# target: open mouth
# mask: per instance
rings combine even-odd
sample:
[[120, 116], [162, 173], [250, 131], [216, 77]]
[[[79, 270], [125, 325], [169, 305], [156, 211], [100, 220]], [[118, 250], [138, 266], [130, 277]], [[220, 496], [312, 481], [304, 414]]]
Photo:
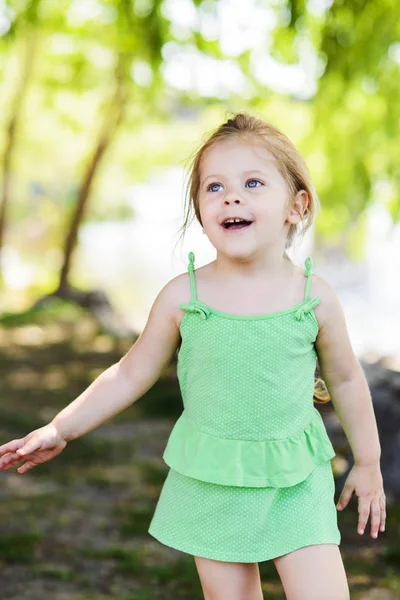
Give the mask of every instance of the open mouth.
[[252, 224], [253, 221], [246, 220], [242, 219], [228, 219], [221, 224], [221, 225], [224, 229], [229, 230], [233, 230], [244, 229], [248, 227]]

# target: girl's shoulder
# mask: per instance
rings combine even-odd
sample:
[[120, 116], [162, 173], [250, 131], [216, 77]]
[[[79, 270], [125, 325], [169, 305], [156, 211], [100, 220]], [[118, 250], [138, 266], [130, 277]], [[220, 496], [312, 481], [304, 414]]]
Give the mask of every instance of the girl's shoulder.
[[[164, 287], [162, 291], [163, 295], [168, 299], [169, 310], [172, 315], [178, 329], [185, 312], [180, 307], [181, 304], [187, 304], [191, 302], [191, 276], [189, 270], [187, 270], [171, 278]], [[200, 267], [196, 267], [195, 272], [195, 277], [196, 281], [203, 278], [208, 279], [208, 275], [210, 271], [209, 267], [210, 263]]]
[[318, 335], [316, 339], [316, 347], [321, 375], [322, 379], [330, 385], [338, 385], [351, 379], [355, 373], [357, 374], [360, 367], [356, 356], [352, 347], [344, 310], [341, 302], [331, 284], [322, 277], [315, 275], [313, 279], [313, 294], [319, 297], [320, 302], [315, 309], [315, 315], [320, 325]]
[[314, 311], [320, 327], [324, 326], [326, 327], [332, 324], [334, 324], [338, 316], [343, 314], [342, 306], [337, 294], [331, 284], [327, 280], [313, 272], [312, 275], [309, 296], [310, 299], [317, 296], [320, 300], [320, 303], [315, 307]]

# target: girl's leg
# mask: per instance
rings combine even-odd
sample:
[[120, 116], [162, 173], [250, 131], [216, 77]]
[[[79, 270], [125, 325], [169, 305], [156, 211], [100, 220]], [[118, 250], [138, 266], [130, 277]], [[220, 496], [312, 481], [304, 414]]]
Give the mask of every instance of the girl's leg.
[[273, 559], [283, 585], [287, 600], [349, 600], [350, 596], [346, 574], [338, 544], [317, 544], [304, 547], [279, 557]]
[[263, 600], [263, 596], [258, 563], [240, 563], [220, 561], [194, 556], [196, 566], [204, 595], [204, 600]]

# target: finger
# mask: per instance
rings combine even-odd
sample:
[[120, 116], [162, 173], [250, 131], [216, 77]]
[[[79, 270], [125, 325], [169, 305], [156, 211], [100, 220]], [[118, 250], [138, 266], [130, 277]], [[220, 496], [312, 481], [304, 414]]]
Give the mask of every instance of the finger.
[[16, 470], [20, 473], [21, 474], [22, 474], [36, 466], [33, 462], [34, 461], [27, 461]]
[[11, 451], [12, 452], [23, 446], [24, 442], [23, 439], [15, 439], [11, 441], [0, 446], [0, 454], [4, 454]]
[[370, 501], [365, 498], [359, 497], [358, 510], [359, 515], [358, 526], [358, 533], [363, 534], [367, 523], [370, 512]]
[[15, 456], [15, 453], [9, 452], [5, 454], [0, 458], [0, 466], [7, 463], [9, 460], [11, 456]]
[[381, 518], [381, 510], [378, 498], [374, 498], [371, 503], [371, 508], [370, 512], [371, 516], [370, 522], [371, 528], [371, 535], [374, 539], [378, 537], [378, 531]]
[[383, 494], [380, 498], [381, 517], [380, 530], [381, 532], [385, 531], [386, 517], [386, 504], [385, 497]]
[[24, 456], [33, 452], [41, 447], [42, 443], [42, 441], [37, 439], [34, 439], [30, 440], [24, 445], [15, 452], [17, 452], [19, 456]]
[[0, 459], [0, 468], [2, 469], [6, 469], [13, 465], [15, 462], [19, 462], [24, 459], [20, 457], [14, 452], [9, 452]]
[[339, 498], [339, 501], [337, 507], [338, 509], [342, 509], [346, 507], [350, 500], [352, 496], [354, 490], [355, 489], [349, 486], [345, 486]]
[[0, 468], [4, 470], [9, 468], [13, 466], [18, 463], [23, 462], [21, 461], [26, 460], [26, 457], [22, 457], [20, 456], [15, 452], [10, 452], [3, 456], [0, 460]]

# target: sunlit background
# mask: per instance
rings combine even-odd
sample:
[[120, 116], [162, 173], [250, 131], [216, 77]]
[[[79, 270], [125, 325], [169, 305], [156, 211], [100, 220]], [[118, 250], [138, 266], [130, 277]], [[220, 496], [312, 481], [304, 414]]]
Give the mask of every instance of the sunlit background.
[[[195, 221], [175, 249], [183, 216], [184, 163], [199, 144], [203, 135], [224, 119], [226, 110], [254, 109], [286, 132], [304, 153], [321, 198], [323, 210], [317, 245], [313, 235], [291, 255], [299, 263], [311, 252], [316, 272], [331, 281], [343, 303], [354, 348], [360, 353], [394, 354], [400, 349], [400, 320], [396, 311], [400, 301], [400, 231], [390, 210], [397, 190], [387, 174], [371, 172], [367, 196], [357, 202], [363, 210], [354, 215], [353, 188], [336, 200], [331, 161], [346, 160], [325, 150], [331, 135], [340, 136], [346, 152], [352, 153], [353, 132], [336, 131], [346, 120], [346, 101], [327, 117], [325, 133], [313, 100], [327, 64], [327, 55], [317, 51], [309, 32], [327, 22], [332, 2], [314, 0], [307, 3], [307, 15], [302, 15], [292, 44], [285, 28], [281, 37], [288, 36], [287, 46], [278, 44], [287, 55], [293, 54], [297, 60], [284, 63], [273, 49], [274, 30], [289, 23], [290, 11], [286, 3], [231, 0], [205, 1], [196, 6], [191, 0], [168, 0], [157, 4], [158, 17], [170, 29], [157, 58], [145, 55], [109, 36], [97, 37], [96, 31], [134, 26], [134, 19], [145, 20], [154, 8], [148, 1], [133, 2], [129, 21], [124, 24], [124, 3], [75, 0], [56, 8], [52, 2], [37, 2], [37, 13], [29, 13], [29, 2], [0, 3], [0, 31], [5, 40], [1, 57], [3, 144], [7, 143], [6, 127], [15, 108], [19, 131], [12, 150], [10, 206], [3, 234], [2, 267], [5, 289], [1, 302], [1, 309], [25, 308], [32, 299], [32, 289], [43, 291], [55, 280], [62, 257], [62, 243], [84, 167], [96, 142], [97, 128], [101, 127], [101, 108], [109, 93], [102, 81], [110, 82], [118, 51], [130, 52], [126, 84], [139, 91], [137, 103], [131, 89], [126, 121], [110, 133], [115, 138], [97, 171], [86, 213], [81, 220], [71, 267], [74, 279], [86, 288], [101, 286], [137, 330], [143, 328], [152, 302], [160, 288], [173, 276], [186, 268], [188, 250], [194, 250], [198, 266], [214, 259], [215, 251]], [[351, 92], [359, 107], [374, 110], [374, 97], [380, 92], [379, 73], [366, 72]], [[146, 92], [152, 89], [155, 77], [161, 79], [154, 92], [166, 100], [154, 113], [146, 109]], [[399, 70], [400, 43], [388, 44], [386, 60]], [[357, 128], [362, 138], [370, 133], [361, 116]], [[337, 41], [345, 48], [353, 42], [343, 32]], [[18, 36], [18, 31], [30, 32], [32, 46]], [[42, 20], [48, 27], [40, 36], [35, 30]], [[24, 94], [22, 106], [15, 107], [20, 89]], [[27, 64], [29, 49], [34, 54], [33, 65]], [[25, 67], [28, 81], [19, 89]], [[348, 232], [346, 239], [339, 235], [344, 224]], [[329, 212], [323, 206], [326, 187]], [[51, 27], [61, 17], [63, 27]], [[366, 155], [363, 162], [373, 161], [373, 156]], [[196, 45], [193, 34], [203, 41]], [[343, 195], [341, 183], [336, 192]]]
[[[317, 87], [323, 84], [328, 57], [309, 38], [329, 22], [332, 1], [308, 1], [306, 14], [300, 15], [293, 38], [287, 34], [291, 11], [286, 3], [231, 0], [205, 1], [196, 6], [191, 0], [168, 0], [154, 4], [145, 0], [132, 3], [128, 19], [122, 2], [76, 1], [60, 3], [37, 2], [37, 11], [29, 13], [29, 2], [0, 2], [0, 31], [4, 39], [1, 57], [1, 110], [3, 146], [7, 144], [7, 124], [16, 116], [16, 132], [10, 160], [10, 202], [3, 229], [2, 270], [4, 286], [0, 307], [6, 311], [26, 308], [38, 293], [48, 292], [56, 280], [63, 256], [63, 243], [85, 170], [99, 138], [99, 129], [114, 116], [107, 113], [116, 61], [123, 51], [128, 57], [124, 75], [129, 91], [124, 120], [110, 131], [109, 147], [96, 169], [84, 215], [80, 220], [71, 266], [71, 279], [85, 288], [101, 287], [137, 331], [143, 328], [156, 294], [170, 278], [186, 269], [188, 250], [194, 250], [198, 267], [215, 258], [215, 250], [194, 221], [182, 242], [177, 237], [183, 218], [185, 165], [207, 132], [224, 119], [228, 110], [252, 109], [288, 134], [304, 155], [320, 195], [322, 210], [315, 229], [291, 255], [300, 264], [308, 253], [313, 255], [315, 272], [327, 278], [335, 288], [344, 307], [352, 342], [357, 353], [396, 354], [400, 347], [400, 320], [397, 312], [400, 301], [400, 229], [394, 218], [394, 198], [398, 198], [398, 182], [385, 172], [385, 156], [379, 156], [379, 169], [373, 164], [379, 150], [373, 143], [380, 133], [371, 131], [367, 111], [384, 113], [395, 108], [382, 107], [383, 90], [377, 72], [365, 70], [358, 83], [343, 84], [349, 99], [329, 111], [320, 107], [325, 95]], [[134, 21], [147, 20], [152, 13], [170, 31], [162, 41], [160, 30], [147, 40]], [[393, 40], [382, 59], [398, 74], [400, 43]], [[353, 30], [336, 34], [339, 50], [356, 43]], [[357, 158], [370, 168], [368, 186], [357, 172]], [[350, 100], [359, 119], [355, 126], [347, 113]], [[131, 25], [133, 33], [122, 43], [120, 38]], [[145, 45], [158, 42], [161, 46], [146, 52]], [[339, 154], [331, 147], [331, 135], [336, 138]], [[338, 17], [348, 16], [344, 7], [336, 9]], [[345, 173], [336, 184], [341, 162]], [[368, 135], [364, 158], [360, 153]], [[105, 33], [115, 26], [113, 36]], [[281, 27], [281, 40], [275, 31]], [[20, 93], [23, 101], [16, 106]]]

